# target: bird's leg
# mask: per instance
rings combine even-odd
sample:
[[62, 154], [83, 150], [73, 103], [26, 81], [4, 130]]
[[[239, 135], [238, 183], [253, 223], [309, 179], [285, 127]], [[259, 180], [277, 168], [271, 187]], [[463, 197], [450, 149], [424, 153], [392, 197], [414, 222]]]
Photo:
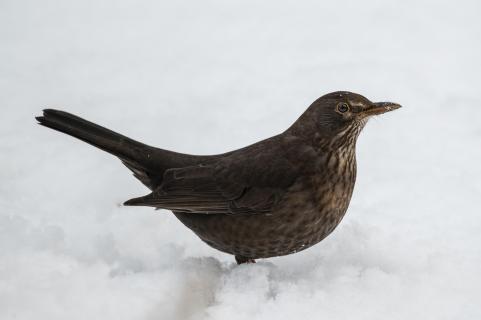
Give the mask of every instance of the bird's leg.
[[249, 258], [243, 256], [237, 255], [235, 255], [235, 259], [237, 263], [237, 264], [252, 263], [256, 263], [255, 259]]

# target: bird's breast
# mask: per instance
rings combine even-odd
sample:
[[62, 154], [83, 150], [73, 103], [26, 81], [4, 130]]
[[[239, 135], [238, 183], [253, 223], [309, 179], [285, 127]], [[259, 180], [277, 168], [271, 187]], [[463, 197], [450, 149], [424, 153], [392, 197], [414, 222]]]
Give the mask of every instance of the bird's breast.
[[262, 258], [289, 254], [306, 249], [317, 243], [330, 234], [339, 223], [346, 212], [351, 196], [355, 179], [355, 159], [347, 155], [339, 154], [325, 159], [324, 168], [312, 174], [299, 177], [269, 214], [228, 215], [220, 214], [211, 215], [182, 213], [176, 213], [176, 216], [202, 239], [211, 246], [222, 251], [251, 258]]
[[325, 159], [324, 163], [318, 172], [312, 177], [315, 188], [316, 205], [319, 216], [323, 224], [329, 226], [330, 232], [338, 225], [347, 210], [354, 188], [356, 177], [356, 165], [355, 152], [348, 150], [341, 150], [330, 154]]

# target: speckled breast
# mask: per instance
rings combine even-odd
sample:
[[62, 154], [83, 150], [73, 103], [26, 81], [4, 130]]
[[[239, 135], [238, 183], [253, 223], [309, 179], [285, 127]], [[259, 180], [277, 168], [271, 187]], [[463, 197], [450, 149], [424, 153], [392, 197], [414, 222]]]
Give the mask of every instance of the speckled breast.
[[223, 252], [255, 259], [291, 254], [306, 249], [322, 240], [332, 232], [342, 219], [347, 209], [352, 194], [355, 177], [355, 171], [348, 174], [338, 175], [339, 170], [327, 170], [322, 174], [318, 174], [312, 177], [300, 178], [288, 191], [270, 214], [232, 215], [215, 214], [175, 213], [178, 219], [200, 237], [207, 244]]

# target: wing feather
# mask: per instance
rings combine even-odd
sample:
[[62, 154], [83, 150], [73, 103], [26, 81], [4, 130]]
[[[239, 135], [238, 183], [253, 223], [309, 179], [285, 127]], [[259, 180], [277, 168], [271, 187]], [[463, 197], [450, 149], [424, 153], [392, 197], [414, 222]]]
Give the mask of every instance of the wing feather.
[[[150, 194], [146, 196], [129, 200], [124, 205], [150, 206], [180, 212], [189, 212], [203, 214], [250, 214], [269, 213], [276, 204], [280, 201], [287, 190], [294, 182], [298, 175], [296, 169], [286, 160], [281, 157], [277, 157], [269, 162], [262, 158], [262, 150], [254, 150], [255, 152], [251, 157], [247, 156], [243, 160], [227, 158], [213, 164], [192, 166], [181, 168], [172, 168], [165, 171], [161, 185]], [[262, 167], [262, 165], [267, 163], [268, 167]]]

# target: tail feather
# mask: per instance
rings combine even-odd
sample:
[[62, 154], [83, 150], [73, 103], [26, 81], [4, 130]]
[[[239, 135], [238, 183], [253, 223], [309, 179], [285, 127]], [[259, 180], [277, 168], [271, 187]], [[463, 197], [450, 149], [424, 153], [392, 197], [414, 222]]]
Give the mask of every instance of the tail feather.
[[114, 155], [128, 160], [137, 162], [142, 155], [151, 147], [131, 139], [113, 131], [88, 121], [66, 112], [52, 109], [45, 109], [42, 116], [36, 118], [39, 124], [64, 133], [70, 135], [101, 149]]
[[[164, 169], [162, 166], [154, 166], [154, 158], [162, 157], [161, 151], [168, 152], [163, 150], [154, 148], [134, 140], [108, 129], [86, 120], [66, 112], [52, 109], [44, 109], [43, 115], [35, 118], [41, 125], [74, 137], [118, 157], [134, 174], [143, 184], [152, 189], [160, 183]], [[157, 162], [162, 165], [162, 160]], [[154, 153], [157, 157], [153, 157]]]
[[116, 156], [127, 166], [142, 183], [152, 190], [161, 184], [165, 170], [172, 168], [176, 168], [190, 166], [203, 162], [209, 161], [217, 156], [198, 156], [178, 153], [167, 150], [152, 147], [139, 142], [96, 124], [66, 112], [52, 109], [45, 109], [42, 116], [36, 117], [37, 121], [41, 125], [74, 137]]

